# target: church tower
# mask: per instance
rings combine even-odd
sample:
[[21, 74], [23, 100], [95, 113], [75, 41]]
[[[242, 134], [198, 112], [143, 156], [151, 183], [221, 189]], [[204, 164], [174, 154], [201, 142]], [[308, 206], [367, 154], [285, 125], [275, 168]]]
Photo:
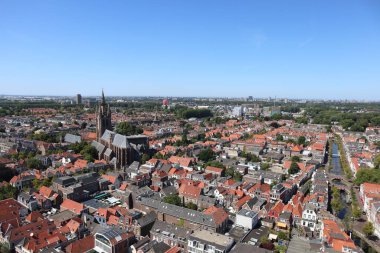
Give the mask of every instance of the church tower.
[[111, 112], [109, 104], [107, 104], [105, 100], [104, 91], [102, 91], [102, 99], [98, 106], [96, 108], [96, 127], [97, 141], [101, 141], [100, 140], [105, 130], [112, 130], [111, 116]]

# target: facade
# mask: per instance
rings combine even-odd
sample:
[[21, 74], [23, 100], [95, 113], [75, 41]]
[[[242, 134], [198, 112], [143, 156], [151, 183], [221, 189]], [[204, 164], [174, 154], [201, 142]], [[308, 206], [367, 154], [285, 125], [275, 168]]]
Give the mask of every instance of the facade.
[[315, 231], [317, 223], [317, 215], [315, 209], [315, 207], [311, 205], [307, 205], [304, 209], [302, 213], [302, 226], [307, 227], [312, 231]]
[[257, 225], [258, 221], [258, 213], [250, 210], [244, 209], [242, 209], [237, 213], [236, 218], [236, 225], [239, 226], [249, 229], [252, 229]]

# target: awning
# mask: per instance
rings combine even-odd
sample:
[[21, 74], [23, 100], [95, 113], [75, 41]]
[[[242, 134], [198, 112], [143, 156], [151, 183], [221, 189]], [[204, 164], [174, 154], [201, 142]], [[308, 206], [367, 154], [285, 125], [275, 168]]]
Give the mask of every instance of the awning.
[[287, 224], [282, 222], [277, 222], [277, 224], [276, 225], [281, 228], [287, 228]]

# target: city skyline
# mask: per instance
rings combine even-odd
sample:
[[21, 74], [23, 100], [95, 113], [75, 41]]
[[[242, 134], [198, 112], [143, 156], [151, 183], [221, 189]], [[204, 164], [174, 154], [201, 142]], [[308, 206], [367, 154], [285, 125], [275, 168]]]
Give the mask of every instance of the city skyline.
[[111, 4], [94, 1], [74, 2], [76, 1], [32, 3], [25, 1], [21, 4], [9, 1], [0, 3], [0, 32], [5, 35], [0, 44], [0, 81], [1, 93], [7, 95], [67, 95], [79, 93], [95, 97], [103, 87], [109, 95], [144, 96], [219, 97], [276, 97], [315, 99], [335, 99], [376, 100], [380, 85], [380, 53], [379, 42], [380, 4], [372, 1], [349, 2], [343, 1], [306, 3], [302, 1], [280, 2], [258, 2], [244, 1], [233, 4], [226, 1], [211, 1], [206, 3], [199, 1], [185, 2], [163, 1], [159, 4], [147, 1], [132, 3], [116, 1]]

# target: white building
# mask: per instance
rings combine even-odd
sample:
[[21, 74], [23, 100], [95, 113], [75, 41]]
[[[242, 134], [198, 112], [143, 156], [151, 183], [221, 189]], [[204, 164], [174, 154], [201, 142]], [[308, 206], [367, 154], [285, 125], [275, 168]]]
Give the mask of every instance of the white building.
[[239, 226], [249, 229], [252, 229], [257, 225], [258, 221], [258, 213], [255, 212], [250, 210], [244, 209], [242, 209], [237, 213], [236, 218], [236, 225]]
[[302, 223], [301, 221], [302, 226], [307, 227], [312, 231], [314, 231], [316, 230], [317, 222], [317, 215], [315, 209], [315, 207], [309, 204], [308, 206], [307, 204], [302, 213]]
[[188, 252], [191, 253], [226, 253], [230, 251], [234, 243], [234, 239], [228, 236], [216, 233], [205, 230], [198, 230], [189, 236], [188, 243]]

